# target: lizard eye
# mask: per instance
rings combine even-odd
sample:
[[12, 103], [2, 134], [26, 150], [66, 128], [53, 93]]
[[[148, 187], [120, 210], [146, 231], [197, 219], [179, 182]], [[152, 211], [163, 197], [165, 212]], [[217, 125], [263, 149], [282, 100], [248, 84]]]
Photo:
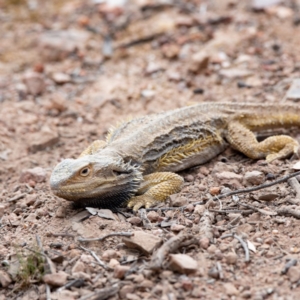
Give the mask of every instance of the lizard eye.
[[87, 167], [83, 168], [80, 172], [80, 175], [85, 177], [86, 175], [87, 177], [90, 172], [90, 169]]

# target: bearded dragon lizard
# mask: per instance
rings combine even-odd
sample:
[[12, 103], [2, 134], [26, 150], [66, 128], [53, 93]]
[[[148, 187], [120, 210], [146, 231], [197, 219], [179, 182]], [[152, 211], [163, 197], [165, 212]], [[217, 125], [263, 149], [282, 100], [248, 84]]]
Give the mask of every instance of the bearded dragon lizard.
[[286, 135], [271, 136], [262, 141], [258, 142], [254, 133], [262, 130], [294, 127], [300, 127], [300, 107], [291, 105], [281, 105], [214, 103], [209, 103], [191, 106], [134, 119], [121, 125], [108, 134], [106, 141], [95, 140], [77, 159], [65, 159], [54, 168], [50, 181], [51, 188], [54, 194], [67, 200], [73, 201], [81, 206], [90, 206], [106, 208], [114, 208], [124, 204], [136, 210], [143, 206], [147, 208], [167, 199], [169, 195], [176, 193], [182, 188], [183, 182], [182, 177], [175, 173], [194, 166], [206, 163], [225, 149], [228, 143], [235, 149], [253, 159], [261, 159], [266, 158], [267, 163], [297, 153], [299, 146], [297, 141]]

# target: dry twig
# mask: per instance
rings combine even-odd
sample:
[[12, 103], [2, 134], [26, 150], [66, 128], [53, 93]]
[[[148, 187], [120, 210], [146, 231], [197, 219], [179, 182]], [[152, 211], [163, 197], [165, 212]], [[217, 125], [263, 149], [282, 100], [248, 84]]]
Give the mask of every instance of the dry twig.
[[300, 212], [290, 208], [286, 207], [282, 208], [277, 210], [277, 214], [280, 215], [291, 217], [291, 216], [297, 218], [295, 219], [300, 219]]
[[238, 240], [241, 244], [245, 252], [245, 262], [249, 262], [250, 260], [249, 247], [248, 249], [247, 243], [245, 243], [241, 237], [235, 234], [227, 234], [220, 237], [222, 239], [230, 237], [232, 237]]
[[140, 209], [139, 212], [141, 218], [143, 223], [143, 226], [147, 229], [151, 229], [152, 227], [152, 225], [149, 219], [147, 218], [146, 211], [145, 209]]
[[110, 287], [107, 287], [100, 290], [84, 296], [78, 299], [81, 300], [89, 300], [87, 299], [96, 300], [103, 300], [108, 299], [108, 298], [117, 294], [120, 288], [118, 284], [115, 284]]
[[203, 214], [200, 220], [199, 226], [200, 228], [200, 234], [205, 236], [206, 237], [207, 237], [211, 242], [213, 238], [213, 234], [212, 223], [214, 219], [214, 214], [206, 210]]
[[293, 178], [288, 179], [288, 182], [291, 187], [295, 190], [296, 194], [296, 199], [292, 199], [297, 203], [300, 203], [300, 185], [297, 179], [293, 177]]
[[161, 269], [165, 258], [168, 254], [173, 252], [177, 250], [181, 245], [183, 242], [189, 239], [192, 239], [192, 236], [181, 233], [171, 238], [160, 247], [152, 256], [152, 258], [150, 264], [150, 269], [157, 271]]
[[81, 246], [79, 247], [85, 251], [89, 252], [94, 258], [98, 263], [98, 264], [106, 270], [110, 269], [109, 268], [96, 254], [95, 252], [84, 247]]
[[103, 240], [109, 237], [116, 236], [124, 236], [129, 237], [134, 235], [134, 233], [130, 232], [114, 232], [116, 233], [111, 233], [106, 235], [102, 237], [96, 238], [92, 238], [88, 239], [78, 238], [78, 241], [81, 242], [99, 241], [103, 241]]

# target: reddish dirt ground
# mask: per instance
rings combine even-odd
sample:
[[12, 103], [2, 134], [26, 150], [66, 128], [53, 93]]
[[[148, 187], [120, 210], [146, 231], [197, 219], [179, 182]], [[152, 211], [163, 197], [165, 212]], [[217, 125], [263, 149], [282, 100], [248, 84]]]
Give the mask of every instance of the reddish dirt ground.
[[[300, 77], [299, 1], [239, 1], [235, 0], [211, 1], [192, 0], [184, 1], [134, 0], [114, 5], [95, 1], [44, 1], [0, 0], [0, 28], [1, 36], [0, 59], [0, 237], [0, 299], [257, 299], [300, 299], [300, 270], [297, 264], [300, 251], [299, 221], [295, 216], [275, 214], [277, 210], [285, 208], [298, 212], [297, 195], [287, 181], [264, 189], [196, 206], [188, 205], [185, 210], [153, 211], [147, 213], [152, 226], [143, 225], [140, 215], [128, 210], [125, 215], [113, 214], [114, 221], [73, 209], [70, 203], [53, 195], [49, 187], [49, 177], [54, 166], [64, 158], [75, 158], [95, 139], [103, 139], [111, 126], [129, 118], [176, 108], [197, 103], [222, 101], [278, 104], [293, 103], [297, 100], [284, 97], [294, 79]], [[264, 161], [254, 161], [229, 148], [210, 162], [181, 174], [185, 179], [185, 186], [179, 194], [173, 196], [163, 207], [187, 205], [202, 200], [206, 202], [212, 195], [273, 181], [292, 172], [296, 159], [281, 160], [268, 164]], [[102, 241], [80, 243], [77, 238], [92, 238], [119, 232], [143, 232], [163, 243], [180, 233], [192, 237], [190, 243], [175, 249], [175, 254], [183, 253], [185, 257], [167, 256], [161, 268], [155, 273], [149, 268], [153, 251], [140, 252], [137, 245], [131, 250], [122, 236], [109, 237]], [[233, 232], [246, 241], [250, 249], [250, 262], [245, 262], [245, 250], [237, 239], [223, 236]], [[291, 135], [300, 141], [299, 131], [291, 131]], [[104, 262], [106, 269], [98, 263], [93, 254]], [[33, 266], [30, 271], [24, 272], [30, 260]], [[140, 244], [147, 243], [149, 238], [141, 237]], [[251, 204], [250, 208], [239, 204]], [[183, 259], [192, 258], [190, 262]]]

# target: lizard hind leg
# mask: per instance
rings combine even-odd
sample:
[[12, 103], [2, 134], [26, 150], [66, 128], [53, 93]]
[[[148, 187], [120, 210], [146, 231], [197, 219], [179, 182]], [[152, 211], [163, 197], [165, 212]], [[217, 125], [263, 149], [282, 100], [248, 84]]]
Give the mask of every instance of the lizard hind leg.
[[238, 122], [232, 122], [228, 125], [228, 129], [226, 137], [231, 146], [236, 149], [243, 153], [247, 156], [253, 159], [257, 159], [266, 158], [267, 162], [270, 162], [276, 159], [286, 158], [287, 157], [298, 153], [299, 146], [298, 142], [291, 137], [286, 135], [271, 136], [267, 138], [261, 142], [258, 142], [253, 132], [251, 131], [242, 124]]
[[83, 157], [83, 156], [95, 154], [97, 152], [101, 149], [105, 147], [108, 144], [105, 141], [101, 140], [96, 140], [85, 149], [79, 156], [79, 157]]
[[143, 206], [147, 208], [164, 201], [171, 195], [175, 193], [179, 192], [183, 185], [184, 181], [182, 177], [174, 173], [168, 172], [157, 172], [143, 176], [143, 181], [140, 187], [135, 196], [128, 201], [127, 206], [135, 211], [136, 211]]

